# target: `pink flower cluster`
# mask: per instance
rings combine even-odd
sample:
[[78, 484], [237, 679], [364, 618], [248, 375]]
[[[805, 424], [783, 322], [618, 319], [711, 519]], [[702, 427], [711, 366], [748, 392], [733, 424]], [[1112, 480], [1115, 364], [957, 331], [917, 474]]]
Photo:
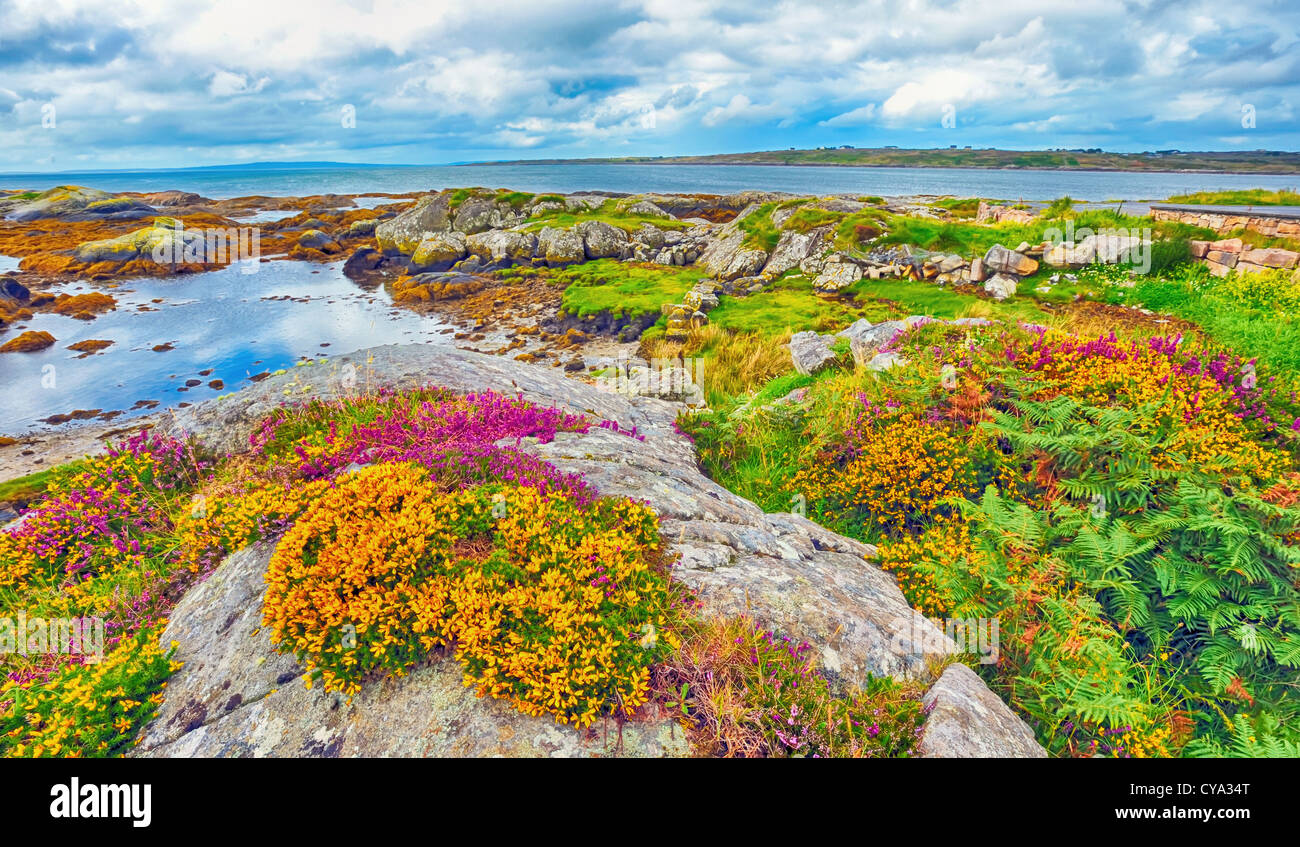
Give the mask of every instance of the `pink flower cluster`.
[[[548, 443], [560, 432], [588, 432], [591, 425], [586, 418], [489, 391], [462, 396], [434, 391], [433, 398], [413, 403], [400, 395], [391, 395], [377, 418], [342, 431], [334, 418], [323, 435], [323, 450], [306, 443], [294, 444], [298, 476], [309, 479], [330, 478], [348, 466], [388, 462], [413, 462], [427, 467], [440, 479], [465, 487], [492, 482], [504, 482], [529, 486], [543, 492], [565, 493], [587, 503], [596, 493], [577, 475], [560, 473], [555, 467], [516, 448], [526, 438]], [[254, 448], [266, 453], [281, 429], [295, 420], [291, 414], [274, 416], [249, 438]], [[637, 437], [635, 430], [625, 431], [610, 421], [612, 430]]]

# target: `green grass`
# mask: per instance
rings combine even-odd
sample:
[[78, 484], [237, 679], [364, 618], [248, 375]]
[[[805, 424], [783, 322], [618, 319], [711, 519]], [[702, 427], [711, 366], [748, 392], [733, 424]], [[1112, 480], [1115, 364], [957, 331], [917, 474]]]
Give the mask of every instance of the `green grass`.
[[987, 317], [995, 319], [1041, 321], [1045, 315], [1037, 303], [1038, 295], [1032, 289], [1033, 281], [1027, 278], [1021, 281], [1018, 296], [1001, 302], [977, 296], [972, 288], [969, 293], [939, 286], [931, 282], [903, 279], [863, 280], [846, 290], [858, 298], [867, 319], [874, 321], [896, 319], [913, 315], [923, 315], [946, 319], [962, 317]]
[[798, 210], [783, 222], [782, 231], [792, 230], [797, 232], [804, 233], [816, 228], [836, 224], [843, 218], [843, 214], [809, 206]]
[[564, 286], [561, 309], [565, 313], [584, 317], [605, 312], [618, 316], [632, 317], [650, 313], [659, 314], [664, 303], [680, 303], [683, 295], [707, 274], [693, 268], [672, 268], [656, 265], [627, 263], [605, 259], [542, 273], [543, 277], [554, 284]]
[[1259, 206], [1300, 206], [1300, 193], [1290, 190], [1271, 191], [1266, 189], [1258, 188], [1212, 192], [1197, 192], [1189, 194], [1171, 196], [1167, 202], [1194, 205], [1236, 205]]
[[618, 210], [614, 200], [609, 200], [596, 209], [579, 211], [555, 210], [545, 212], [531, 219], [525, 227], [525, 231], [536, 232], [546, 227], [571, 228], [585, 221], [600, 221], [622, 229], [629, 233], [636, 230], [646, 223], [660, 229], [671, 229], [680, 230], [689, 228], [691, 224], [672, 218], [633, 214]]
[[957, 219], [972, 218], [977, 214], [982, 198], [976, 197], [965, 197], [963, 198], [943, 198], [935, 202], [933, 206], [948, 211], [952, 217]]
[[35, 499], [44, 492], [56, 474], [65, 471], [73, 471], [80, 461], [66, 464], [55, 468], [51, 468], [0, 483], [0, 504], [25, 504]]
[[709, 313], [710, 323], [741, 332], [757, 332], [766, 336], [777, 336], [809, 329], [824, 331], [841, 328], [864, 315], [862, 308], [851, 300], [821, 296], [815, 293], [810, 278], [794, 275], [787, 275], [758, 293], [744, 297], [723, 296], [718, 307]]
[[449, 201], [449, 209], [454, 210], [471, 197], [482, 192], [482, 189], [468, 188], [461, 188], [452, 192]]
[[1041, 295], [1033, 290], [1038, 276], [1022, 280], [1019, 296], [1000, 302], [978, 296], [973, 288], [963, 292], [929, 282], [904, 279], [861, 280], [835, 296], [816, 293], [806, 276], [790, 273], [758, 293], [745, 297], [724, 296], [709, 316], [710, 323], [740, 332], [755, 332], [771, 336], [811, 329], [823, 332], [838, 330], [862, 317], [874, 322], [923, 315], [941, 318], [984, 317], [1041, 322], [1046, 317], [1038, 300], [1071, 300], [1076, 289], [1064, 284], [1056, 286], [1051, 295]]
[[1170, 314], [1195, 324], [1207, 339], [1221, 346], [1258, 357], [1260, 362], [1293, 384], [1300, 384], [1300, 327], [1293, 309], [1284, 304], [1251, 301], [1243, 296], [1243, 286], [1211, 278], [1202, 266], [1189, 266], [1176, 273], [1142, 277], [1133, 289], [1115, 291], [1111, 299], [1130, 305], [1139, 305], [1157, 312]]
[[516, 191], [499, 191], [495, 198], [499, 202], [506, 203], [516, 210], [520, 209], [532, 200], [534, 196], [532, 193]]
[[779, 204], [773, 202], [762, 204], [736, 223], [738, 227], [744, 234], [743, 246], [749, 249], [762, 249], [770, 252], [779, 241], [780, 231], [773, 222], [771, 216]]
[[470, 198], [478, 198], [487, 199], [506, 204], [517, 210], [521, 209], [531, 201], [535, 195], [527, 192], [513, 191], [506, 189], [493, 190], [479, 187], [458, 188], [452, 191], [449, 200], [449, 210], [454, 211]]

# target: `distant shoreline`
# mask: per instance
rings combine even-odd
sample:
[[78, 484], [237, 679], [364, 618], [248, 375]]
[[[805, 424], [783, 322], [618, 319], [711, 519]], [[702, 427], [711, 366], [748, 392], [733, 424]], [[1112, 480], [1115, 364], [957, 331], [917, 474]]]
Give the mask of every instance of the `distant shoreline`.
[[916, 165], [867, 163], [728, 161], [684, 161], [680, 160], [636, 161], [605, 159], [548, 159], [544, 160], [513, 160], [460, 163], [443, 167], [542, 166], [587, 165], [645, 165], [719, 167], [725, 166], [752, 167], [829, 168], [852, 168], [906, 170], [944, 170], [1085, 173], [1181, 174], [1196, 175], [1277, 176], [1300, 176], [1300, 169], [1274, 171], [1254, 170], [1202, 169], [1145, 169], [1114, 167], [1055, 167], [954, 165], [932, 164]]
[[755, 151], [751, 152], [651, 157], [635, 156], [512, 160], [473, 163], [481, 166], [542, 164], [549, 165], [583, 164], [630, 165], [729, 165], [803, 167], [835, 167], [1085, 172], [1158, 173], [1209, 175], [1214, 174], [1280, 176], [1300, 175], [1300, 152], [1279, 150], [1227, 151], [1149, 151], [1138, 153], [1109, 152], [1098, 149], [1007, 150], [995, 148], [950, 148], [848, 147]]

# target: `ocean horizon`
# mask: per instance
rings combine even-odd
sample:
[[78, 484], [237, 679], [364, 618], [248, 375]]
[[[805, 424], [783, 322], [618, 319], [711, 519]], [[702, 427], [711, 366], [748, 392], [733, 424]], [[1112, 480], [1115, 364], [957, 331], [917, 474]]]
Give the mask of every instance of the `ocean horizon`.
[[195, 192], [214, 199], [256, 195], [279, 196], [422, 192], [454, 187], [480, 186], [538, 192], [690, 193], [725, 194], [746, 190], [780, 191], [799, 194], [922, 195], [977, 196], [1005, 200], [1045, 201], [1064, 196], [1098, 204], [1113, 201], [1156, 201], [1184, 193], [1252, 188], [1290, 189], [1300, 185], [1300, 176], [1292, 174], [1156, 172], [830, 166], [572, 163], [432, 165], [331, 165], [307, 164], [220, 166], [207, 168], [0, 174], [0, 189], [41, 190], [72, 183], [113, 192], [179, 190]]

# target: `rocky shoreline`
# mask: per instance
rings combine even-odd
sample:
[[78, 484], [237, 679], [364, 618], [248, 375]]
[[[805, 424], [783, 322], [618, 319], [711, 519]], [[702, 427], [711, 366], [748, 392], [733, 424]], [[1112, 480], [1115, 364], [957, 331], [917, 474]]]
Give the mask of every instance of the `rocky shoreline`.
[[[1144, 245], [1136, 235], [1093, 234], [1076, 242], [999, 244], [974, 253], [877, 243], [895, 219], [961, 223], [958, 207], [935, 198], [819, 197], [752, 191], [726, 195], [583, 192], [563, 195], [460, 188], [403, 195], [374, 195], [376, 209], [361, 208], [369, 195], [321, 195], [295, 198], [247, 197], [216, 201], [179, 191], [116, 195], [70, 186], [43, 192], [7, 192], [0, 197], [0, 251], [23, 256], [20, 268], [0, 278], [0, 356], [18, 356], [59, 343], [52, 335], [25, 329], [33, 314], [50, 311], [90, 321], [115, 307], [114, 285], [139, 275], [168, 277], [214, 269], [212, 263], [187, 263], [185, 249], [213, 225], [235, 226], [256, 213], [285, 211], [284, 218], [256, 222], [266, 254], [257, 261], [343, 262], [342, 273], [364, 290], [384, 287], [396, 306], [450, 320], [456, 346], [553, 366], [588, 379], [610, 365], [649, 351], [647, 338], [679, 343], [708, 323], [711, 310], [800, 278], [826, 303], [865, 283], [894, 280], [921, 282], [996, 302], [1070, 286], [1074, 270], [1090, 263], [1117, 263]], [[683, 273], [683, 283], [639, 311], [597, 302], [589, 308], [576, 295], [600, 290], [560, 280], [558, 274], [597, 265]], [[31, 433], [0, 449], [0, 476], [35, 471], [125, 427], [104, 412], [93, 429]], [[1251, 256], [1285, 267], [1288, 250], [1253, 250], [1236, 240], [1191, 243], [1218, 274], [1242, 255], [1240, 267], [1251, 268]], [[972, 212], [976, 224], [1028, 223], [1033, 213], [981, 201]], [[82, 342], [81, 355], [113, 355], [107, 342]], [[57, 293], [70, 280], [90, 280], [91, 294]], [[75, 430], [84, 422], [78, 409], [51, 418]], [[152, 253], [161, 247], [176, 262], [155, 262]], [[1024, 292], [1021, 280], [1038, 275], [1036, 291]], [[818, 334], [809, 327], [794, 327], [806, 339]], [[131, 426], [150, 425], [152, 419], [137, 416]], [[818, 341], [815, 356], [829, 355]]]

